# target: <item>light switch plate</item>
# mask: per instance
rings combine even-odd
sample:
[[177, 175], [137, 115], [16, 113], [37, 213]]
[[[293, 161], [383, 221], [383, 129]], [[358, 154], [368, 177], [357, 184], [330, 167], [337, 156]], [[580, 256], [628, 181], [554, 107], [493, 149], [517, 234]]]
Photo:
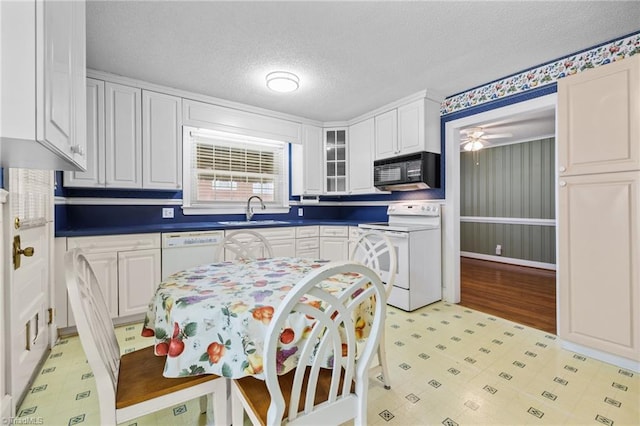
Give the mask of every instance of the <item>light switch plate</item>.
[[301, 217], [303, 216], [303, 208], [298, 208], [298, 216]]
[[174, 208], [163, 208], [162, 211], [162, 217], [165, 218], [174, 218]]

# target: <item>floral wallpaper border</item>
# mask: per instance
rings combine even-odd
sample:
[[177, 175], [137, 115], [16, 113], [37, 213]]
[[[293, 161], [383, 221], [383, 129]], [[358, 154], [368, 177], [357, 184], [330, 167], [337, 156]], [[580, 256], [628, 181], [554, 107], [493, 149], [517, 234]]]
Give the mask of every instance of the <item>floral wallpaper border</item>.
[[626, 58], [640, 53], [640, 32], [621, 39], [616, 40], [579, 53], [574, 54], [523, 72], [459, 94], [445, 99], [441, 106], [441, 115], [445, 115], [495, 100], [545, 86], [555, 82], [560, 78]]

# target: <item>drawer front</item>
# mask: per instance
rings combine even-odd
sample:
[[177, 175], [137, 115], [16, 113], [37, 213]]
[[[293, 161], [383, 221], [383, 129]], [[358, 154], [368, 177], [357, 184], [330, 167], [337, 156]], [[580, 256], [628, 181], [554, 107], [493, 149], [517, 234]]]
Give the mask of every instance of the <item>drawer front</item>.
[[349, 233], [348, 226], [320, 226], [320, 236], [325, 237], [343, 237], [347, 238]]
[[296, 230], [296, 238], [318, 237], [319, 235], [319, 226], [304, 226], [302, 227], [297, 227]]
[[296, 251], [311, 249], [319, 249], [319, 238], [317, 237], [310, 237], [306, 238], [296, 239]]
[[149, 249], [160, 248], [160, 233], [151, 233], [149, 234], [131, 234], [123, 235], [101, 236], [71, 237], [67, 239], [67, 249], [79, 248], [84, 250], [88, 253], [110, 252], [127, 251]]
[[259, 233], [269, 240], [295, 239], [296, 235], [295, 227], [279, 227], [275, 228], [252, 229]]
[[320, 258], [319, 253], [319, 248], [310, 248], [312, 249], [297, 250], [296, 253], [296, 257], [313, 259], [315, 260]]

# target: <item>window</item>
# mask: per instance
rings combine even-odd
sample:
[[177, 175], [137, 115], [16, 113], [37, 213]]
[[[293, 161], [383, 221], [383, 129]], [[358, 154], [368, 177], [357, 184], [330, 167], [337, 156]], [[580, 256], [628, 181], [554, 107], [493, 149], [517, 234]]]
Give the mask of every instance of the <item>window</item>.
[[183, 141], [184, 145], [185, 172], [184, 179], [183, 202], [185, 214], [238, 213], [244, 212], [244, 208], [249, 197], [256, 195], [261, 197], [269, 212], [288, 212], [288, 148], [285, 142], [192, 128], [185, 128]]
[[22, 229], [45, 225], [48, 220], [51, 220], [52, 180], [52, 172], [44, 170], [38, 170], [9, 168], [9, 179], [10, 195], [12, 199], [11, 207], [12, 205], [11, 218], [18, 217], [20, 220]]

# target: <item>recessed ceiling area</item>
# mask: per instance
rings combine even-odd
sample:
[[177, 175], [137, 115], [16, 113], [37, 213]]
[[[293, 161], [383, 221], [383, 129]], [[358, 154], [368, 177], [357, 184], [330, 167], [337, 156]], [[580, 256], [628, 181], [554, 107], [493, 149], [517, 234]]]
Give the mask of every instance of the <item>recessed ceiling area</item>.
[[[640, 4], [635, 1], [392, 1], [382, 2], [266, 1], [92, 1], [87, 1], [87, 64], [88, 68], [325, 122], [348, 120], [426, 88], [443, 98], [572, 53], [640, 30]], [[299, 76], [299, 90], [285, 94], [273, 92], [265, 86], [265, 77], [270, 71], [287, 70]]]

